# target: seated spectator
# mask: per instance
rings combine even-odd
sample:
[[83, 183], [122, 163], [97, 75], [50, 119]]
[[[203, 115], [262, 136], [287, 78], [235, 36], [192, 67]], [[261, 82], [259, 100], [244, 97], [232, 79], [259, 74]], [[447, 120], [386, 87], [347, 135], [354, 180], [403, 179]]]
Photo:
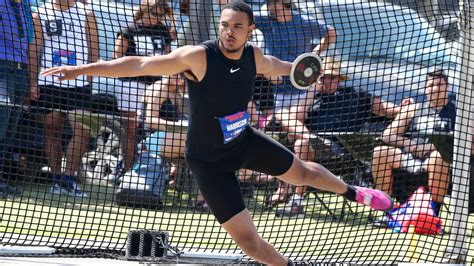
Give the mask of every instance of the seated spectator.
[[[184, 150], [185, 146], [186, 132], [183, 127], [187, 127], [187, 118], [185, 114], [185, 105], [184, 100], [185, 86], [184, 79], [175, 75], [174, 77], [163, 77], [161, 81], [154, 84], [146, 89], [145, 102], [146, 111], [145, 114], [145, 127], [152, 132], [149, 135], [143, 142], [143, 148], [139, 160], [134, 165], [131, 171], [127, 172], [122, 179], [122, 187], [117, 193], [117, 199], [121, 201], [127, 201], [131, 192], [135, 193], [139, 188], [130, 187], [130, 185], [143, 184], [152, 184], [148, 188], [151, 192], [146, 192], [147, 197], [154, 197], [158, 202], [162, 200], [171, 169], [163, 161], [163, 159], [184, 160]], [[207, 204], [204, 200], [202, 194], [198, 191], [196, 182], [193, 187], [196, 191], [190, 194], [196, 194], [196, 200], [193, 205], [203, 211], [207, 210]], [[185, 177], [190, 179], [195, 180], [191, 177]], [[125, 184], [125, 190], [123, 184]]]
[[180, 2], [180, 16], [181, 22], [180, 29], [177, 36], [177, 46], [180, 47], [187, 45], [196, 45], [205, 40], [214, 40], [218, 38], [218, 32], [220, 21], [219, 22], [220, 16], [221, 8], [230, 2], [230, 0], [213, 0], [209, 2], [213, 5], [210, 7], [205, 7], [206, 11], [202, 9], [204, 8], [203, 3], [198, 1], [182, 0]]
[[450, 181], [449, 164], [445, 161], [428, 138], [415, 134], [441, 131], [445, 132], [454, 130], [456, 111], [454, 103], [448, 98], [448, 80], [444, 72], [439, 70], [427, 74], [427, 78], [425, 91], [427, 99], [422, 103], [417, 103], [412, 99], [403, 100], [401, 111], [390, 125], [383, 131], [382, 138], [384, 145], [375, 148], [372, 164], [372, 172], [376, 187], [393, 196], [393, 169], [402, 169], [413, 174], [424, 172], [428, 173], [428, 189], [432, 197], [435, 213], [438, 213], [448, 189]]
[[[336, 43], [336, 31], [319, 21], [311, 21], [303, 18], [291, 2], [291, 0], [266, 0], [267, 6], [268, 14], [255, 15], [256, 30], [259, 34], [255, 37], [264, 48], [265, 53], [275, 56], [283, 60], [292, 62], [301, 54], [312, 51], [317, 53], [321, 53], [326, 51], [330, 45]], [[258, 127], [265, 128], [271, 124], [274, 112], [284, 108], [289, 108], [305, 97], [305, 92], [293, 87], [290, 81], [289, 77], [257, 77], [254, 96], [254, 101], [259, 112]], [[285, 195], [289, 193], [290, 188], [283, 184], [277, 192], [271, 197], [270, 202], [278, 202], [285, 199]]]
[[[295, 136], [294, 149], [296, 155], [303, 160], [310, 161], [318, 161], [333, 154], [337, 155], [342, 147], [332, 140], [321, 138], [321, 149], [315, 150], [310, 143], [310, 136], [319, 132], [357, 132], [373, 115], [383, 117], [392, 118], [401, 110], [393, 104], [352, 87], [341, 87], [339, 83], [349, 78], [340, 72], [341, 64], [338, 58], [328, 57], [324, 59], [321, 79], [313, 88], [309, 89], [305, 97], [288, 111], [283, 111], [277, 115], [285, 131]], [[290, 199], [289, 204], [283, 209], [277, 211], [277, 215], [288, 216], [303, 214], [302, 202], [306, 187], [297, 187], [296, 192]], [[282, 200], [288, 197], [284, 194], [280, 196]]]
[[[175, 32], [174, 27], [167, 26], [167, 22], [168, 18], [174, 19], [173, 12], [167, 3], [162, 0], [142, 0], [136, 13], [134, 14], [133, 23], [119, 33], [116, 40], [114, 52], [114, 58], [119, 58], [125, 56], [132, 56], [143, 55], [150, 56], [166, 54], [171, 51], [171, 42]], [[125, 141], [123, 141], [124, 161], [119, 165], [122, 169], [116, 172], [119, 176], [129, 169], [133, 164], [136, 151], [136, 133], [137, 125], [136, 120], [142, 107], [143, 96], [146, 86], [151, 85], [162, 77], [145, 76], [143, 77], [121, 78], [115, 83], [114, 93], [118, 100], [119, 108], [128, 119], [123, 119], [125, 130]]]

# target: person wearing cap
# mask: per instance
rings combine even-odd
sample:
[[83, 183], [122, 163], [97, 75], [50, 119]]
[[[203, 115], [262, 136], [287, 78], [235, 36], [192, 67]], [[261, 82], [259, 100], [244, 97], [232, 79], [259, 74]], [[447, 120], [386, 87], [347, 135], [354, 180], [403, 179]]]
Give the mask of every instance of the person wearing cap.
[[[352, 87], [344, 87], [342, 82], [348, 80], [349, 77], [341, 72], [341, 60], [336, 57], [326, 57], [323, 62], [323, 69], [319, 80], [316, 85], [309, 89], [305, 97], [287, 111], [283, 111], [277, 114], [285, 131], [295, 136], [294, 148], [296, 156], [305, 161], [319, 161], [323, 158], [340, 153], [344, 149], [341, 145], [332, 139], [319, 138], [321, 149], [315, 150], [310, 144], [310, 135], [321, 132], [358, 132], [373, 115], [390, 118], [394, 118], [401, 109], [392, 103], [384, 101], [378, 97]], [[290, 198], [284, 209], [277, 209], [277, 216], [291, 216], [303, 214], [302, 201], [307, 187], [296, 187], [295, 192]]]
[[402, 107], [400, 112], [388, 127], [383, 131], [382, 140], [384, 144], [374, 149], [372, 164], [372, 172], [376, 188], [384, 191], [393, 196], [393, 169], [401, 169], [412, 174], [427, 173], [428, 179], [423, 185], [427, 184], [427, 190], [431, 194], [433, 202], [432, 206], [437, 215], [448, 190], [450, 181], [449, 164], [442, 157], [428, 137], [422, 137], [412, 133], [453, 132], [455, 124], [456, 110], [453, 99], [449, 95], [448, 76], [441, 70], [436, 70], [427, 74], [425, 91], [426, 99], [423, 103], [416, 103], [412, 98], [402, 100]]

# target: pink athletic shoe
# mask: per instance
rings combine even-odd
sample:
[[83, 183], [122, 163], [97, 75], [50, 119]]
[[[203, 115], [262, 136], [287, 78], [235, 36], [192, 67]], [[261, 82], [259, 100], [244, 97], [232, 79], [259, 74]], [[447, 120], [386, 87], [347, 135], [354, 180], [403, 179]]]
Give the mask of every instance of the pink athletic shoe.
[[393, 209], [394, 204], [392, 198], [388, 194], [384, 192], [379, 190], [361, 187], [355, 186], [356, 194], [355, 198], [358, 203], [369, 206], [375, 210], [384, 211], [389, 211]]

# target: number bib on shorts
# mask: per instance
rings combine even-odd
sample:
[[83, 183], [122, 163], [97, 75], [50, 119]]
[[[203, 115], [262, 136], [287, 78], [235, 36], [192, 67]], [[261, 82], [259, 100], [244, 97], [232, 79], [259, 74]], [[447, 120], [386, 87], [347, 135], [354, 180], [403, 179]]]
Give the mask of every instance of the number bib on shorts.
[[217, 117], [220, 123], [221, 129], [223, 134], [224, 144], [225, 144], [237, 138], [246, 127], [248, 125], [250, 116], [248, 112], [244, 111], [235, 114], [229, 115], [221, 118]]

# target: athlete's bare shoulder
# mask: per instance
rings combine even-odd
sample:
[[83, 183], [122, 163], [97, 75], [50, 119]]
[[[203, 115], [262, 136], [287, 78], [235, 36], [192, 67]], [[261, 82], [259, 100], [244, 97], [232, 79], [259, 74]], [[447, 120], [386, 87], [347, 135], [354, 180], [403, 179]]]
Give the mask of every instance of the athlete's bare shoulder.
[[263, 50], [254, 43], [250, 42], [248, 43], [252, 46], [253, 46], [255, 61], [256, 66], [257, 70], [258, 73], [262, 73], [262, 69], [264, 69], [266, 65], [265, 60], [264, 61], [265, 57]]
[[172, 53], [175, 53], [177, 58], [189, 66], [189, 71], [191, 75], [187, 75], [188, 79], [191, 76], [193, 80], [200, 81], [204, 77], [206, 70], [207, 65], [205, 48], [202, 46], [197, 46], [187, 45], [177, 49]]
[[180, 47], [172, 52], [175, 56], [176, 57], [185, 62], [193, 63], [197, 60], [200, 60], [205, 59], [205, 48], [201, 46], [188, 45]]
[[248, 44], [252, 46], [254, 51], [255, 63], [256, 61], [257, 67], [258, 67], [263, 59], [264, 59], [264, 53], [262, 49], [254, 43], [252, 42], [248, 42]]
[[264, 55], [264, 54], [261, 48], [256, 44], [252, 42], [248, 42], [248, 44], [252, 46], [254, 51], [255, 59], [258, 60], [256, 59], [261, 59]]

